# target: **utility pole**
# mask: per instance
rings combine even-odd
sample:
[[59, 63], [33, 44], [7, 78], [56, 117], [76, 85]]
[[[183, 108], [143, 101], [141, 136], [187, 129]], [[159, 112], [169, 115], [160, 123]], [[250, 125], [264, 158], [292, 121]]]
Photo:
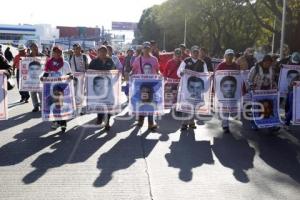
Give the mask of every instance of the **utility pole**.
[[164, 30], [163, 37], [163, 50], [166, 50], [166, 34]]
[[[271, 51], [273, 55], [275, 52], [275, 32], [273, 33], [272, 42], [272, 51]], [[276, 30], [276, 15], [274, 21], [273, 25], [273, 29]]]
[[184, 42], [183, 42], [186, 46], [186, 42], [187, 30], [187, 14], [185, 14], [185, 18], [184, 31]]
[[286, 0], [283, 0], [283, 6], [282, 21], [281, 36], [280, 51], [280, 59], [284, 58], [283, 57], [283, 50], [284, 42], [285, 34], [285, 30], [286, 14]]

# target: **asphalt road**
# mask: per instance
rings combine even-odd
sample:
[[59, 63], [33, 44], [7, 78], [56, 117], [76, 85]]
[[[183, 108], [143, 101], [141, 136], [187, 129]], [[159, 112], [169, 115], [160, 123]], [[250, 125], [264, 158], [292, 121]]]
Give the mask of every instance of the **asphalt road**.
[[27, 104], [14, 103], [19, 100], [18, 92], [14, 90], [9, 92], [9, 120], [0, 122], [0, 199], [7, 200], [58, 200], [62, 199], [99, 200], [179, 200], [187, 199], [196, 200], [200, 199], [211, 200], [234, 200], [239, 199], [252, 200], [256, 199], [300, 200], [300, 128], [294, 127], [290, 133], [281, 130], [277, 136], [271, 135], [266, 131], [252, 132], [248, 122], [231, 121], [232, 134], [223, 135], [219, 121], [215, 118], [209, 117], [204, 121], [198, 121], [196, 130], [191, 130], [180, 133], [180, 122], [175, 120], [168, 114], [164, 115], [158, 122], [160, 126], [157, 133], [151, 133], [147, 131], [147, 124], [140, 130], [135, 127], [135, 119], [123, 119], [128, 116], [126, 109], [111, 121], [112, 129], [107, 133], [94, 126], [95, 115], [85, 115], [68, 122], [68, 128], [66, 133], [61, 135], [59, 131], [51, 131], [49, 122], [42, 122], [40, 113], [31, 113], [32, 107], [31, 102]]

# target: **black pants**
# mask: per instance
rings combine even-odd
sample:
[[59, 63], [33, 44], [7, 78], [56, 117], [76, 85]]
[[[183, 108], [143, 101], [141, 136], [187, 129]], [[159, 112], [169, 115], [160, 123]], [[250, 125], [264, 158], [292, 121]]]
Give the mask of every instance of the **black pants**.
[[111, 114], [109, 114], [99, 113], [97, 117], [98, 121], [103, 122], [103, 118], [107, 115], [107, 120], [106, 124], [109, 125], [109, 121], [111, 117]]
[[60, 120], [62, 121], [58, 121], [56, 122], [60, 125], [58, 126], [67, 126], [67, 121], [65, 120]]
[[[21, 99], [29, 99], [30, 97], [29, 92], [25, 91], [19, 91], [20, 96], [21, 94]], [[20, 73], [19, 75], [19, 70], [17, 70], [16, 75], [17, 83], [19, 89], [19, 79]]]
[[[153, 115], [151, 115], [147, 116], [148, 118], [148, 125], [154, 125], [154, 120]], [[139, 123], [143, 123], [146, 116], [139, 116], [138, 117], [138, 121]]]

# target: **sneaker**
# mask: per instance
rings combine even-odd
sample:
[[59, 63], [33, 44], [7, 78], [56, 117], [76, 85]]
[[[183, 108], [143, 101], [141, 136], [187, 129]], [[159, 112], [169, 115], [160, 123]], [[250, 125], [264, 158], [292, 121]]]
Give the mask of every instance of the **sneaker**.
[[39, 112], [39, 107], [35, 107], [32, 111], [33, 112]]
[[104, 129], [105, 131], [109, 131], [111, 127], [108, 123], [107, 125], [105, 125]]
[[64, 125], [61, 126], [61, 131], [64, 133], [66, 130], [66, 126]]
[[150, 131], [157, 131], [155, 130], [159, 127], [155, 124], [151, 124], [153, 125], [149, 125], [148, 128]]
[[189, 128], [194, 129], [198, 128], [197, 127], [195, 123], [191, 123], [190, 125], [189, 123]]
[[57, 122], [53, 122], [51, 126], [51, 129], [56, 130], [59, 126]]
[[183, 131], [187, 130], [188, 126], [189, 125], [183, 124], [181, 127], [181, 131]]
[[24, 103], [29, 103], [29, 97], [24, 99]]
[[21, 98], [21, 101], [20, 99], [19, 103], [23, 103], [25, 100], [25, 98]]
[[223, 127], [223, 133], [225, 134], [229, 134], [230, 132], [230, 131], [229, 127]]

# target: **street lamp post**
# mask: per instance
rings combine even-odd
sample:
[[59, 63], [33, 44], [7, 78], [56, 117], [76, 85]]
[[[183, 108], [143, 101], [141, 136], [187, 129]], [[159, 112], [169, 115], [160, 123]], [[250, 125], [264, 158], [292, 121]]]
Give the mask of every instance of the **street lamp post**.
[[184, 31], [184, 40], [183, 44], [187, 45], [186, 44], [186, 43], [187, 29], [187, 16], [185, 13], [185, 18]]
[[283, 0], [283, 6], [282, 21], [281, 36], [280, 51], [280, 59], [284, 58], [283, 57], [283, 50], [284, 42], [285, 34], [285, 30], [286, 14], [286, 0]]

